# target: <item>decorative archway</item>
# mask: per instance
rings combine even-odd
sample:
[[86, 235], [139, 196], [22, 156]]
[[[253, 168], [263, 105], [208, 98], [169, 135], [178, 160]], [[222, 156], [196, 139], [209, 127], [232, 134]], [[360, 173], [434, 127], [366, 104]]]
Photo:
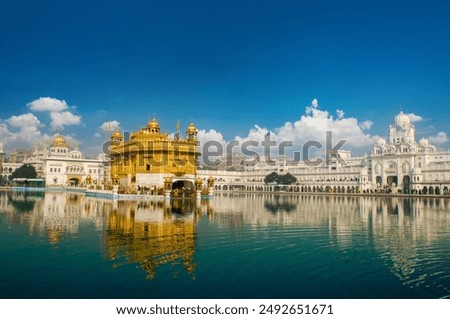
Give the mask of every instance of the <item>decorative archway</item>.
[[425, 185], [422, 190], [422, 194], [426, 194], [425, 195], [428, 193], [428, 189]]
[[376, 176], [376, 182], [377, 186], [382, 186], [383, 182], [382, 181], [382, 177], [380, 176]]
[[396, 187], [398, 184], [398, 176], [394, 175], [392, 175], [387, 177], [387, 184], [391, 187], [394, 183]]
[[435, 188], [435, 195], [440, 195], [441, 191], [440, 193], [440, 189], [437, 185]]
[[75, 187], [79, 186], [80, 182], [80, 179], [77, 177], [73, 177], [69, 179], [68, 182], [69, 186], [73, 186]]
[[194, 190], [194, 185], [192, 181], [184, 180], [177, 180], [173, 182], [172, 187], [173, 190], [178, 189]]

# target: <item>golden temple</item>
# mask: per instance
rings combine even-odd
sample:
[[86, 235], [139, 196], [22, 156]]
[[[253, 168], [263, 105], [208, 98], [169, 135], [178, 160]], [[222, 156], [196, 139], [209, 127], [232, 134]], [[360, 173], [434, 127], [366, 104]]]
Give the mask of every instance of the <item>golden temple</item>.
[[153, 117], [146, 126], [135, 132], [131, 133], [128, 140], [124, 140], [124, 134], [117, 129], [111, 136], [110, 143], [111, 179], [114, 184], [131, 192], [144, 190], [151, 194], [161, 194], [166, 190], [180, 190], [190, 193], [195, 187], [197, 160], [200, 154], [197, 149], [197, 130], [192, 121], [187, 128], [185, 137], [181, 139], [178, 132], [172, 137], [167, 133], [162, 133], [157, 120]]

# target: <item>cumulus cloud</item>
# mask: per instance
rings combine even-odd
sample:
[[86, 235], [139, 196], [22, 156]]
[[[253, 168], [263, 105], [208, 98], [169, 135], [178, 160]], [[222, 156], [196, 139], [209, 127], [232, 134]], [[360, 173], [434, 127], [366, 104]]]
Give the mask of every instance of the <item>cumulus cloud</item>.
[[[75, 108], [70, 106], [63, 100], [47, 97], [42, 97], [27, 104], [31, 112], [12, 116], [7, 119], [0, 119], [0, 141], [4, 143], [6, 149], [10, 150], [15, 149], [32, 147], [35, 142], [41, 142], [45, 140], [52, 140], [48, 134], [49, 127], [53, 130], [62, 130], [65, 126], [72, 125], [80, 125], [82, 116], [76, 115], [69, 111], [63, 111], [69, 108]], [[33, 112], [49, 112], [50, 121], [49, 125], [45, 125]], [[74, 140], [74, 144], [79, 142]]]
[[[370, 135], [366, 131], [371, 129], [373, 122], [369, 120], [361, 122], [357, 119], [353, 117], [345, 117], [345, 112], [342, 110], [337, 110], [337, 118], [334, 118], [328, 111], [320, 109], [318, 100], [314, 99], [309, 106], [306, 107], [303, 115], [297, 121], [291, 122], [285, 122], [283, 126], [271, 130], [267, 128], [256, 125], [250, 129], [246, 137], [236, 136], [234, 140], [238, 141], [240, 145], [247, 141], [255, 141], [259, 143], [259, 147], [256, 147], [256, 151], [261, 150], [261, 143], [269, 133], [271, 141], [275, 141], [279, 145], [284, 142], [292, 142], [292, 148], [297, 150], [308, 141], [319, 141], [325, 148], [326, 131], [332, 131], [333, 146], [337, 144], [340, 140], [345, 140], [344, 149], [350, 149], [358, 151], [368, 151], [379, 137]], [[220, 141], [221, 143], [225, 142], [221, 133], [214, 130], [207, 131], [199, 131], [199, 138], [202, 143], [211, 139]], [[288, 148], [285, 153], [289, 153]]]
[[411, 123], [414, 123], [422, 121], [423, 119], [422, 117], [413, 113], [410, 113], [406, 115], [410, 118]]
[[6, 143], [11, 140], [12, 136], [12, 134], [9, 130], [6, 124], [4, 123], [0, 123], [0, 140], [1, 142]]
[[226, 142], [222, 134], [213, 129], [211, 129], [208, 131], [204, 130], [206, 129], [202, 129], [198, 131], [197, 135], [200, 145], [204, 145], [206, 142], [211, 141], [219, 142], [222, 146], [226, 144]]
[[67, 104], [65, 100], [59, 100], [54, 98], [48, 97], [42, 97], [29, 103], [27, 105], [32, 111], [36, 111], [41, 112], [39, 111], [60, 112], [65, 110], [69, 107]]
[[18, 128], [31, 126], [35, 126], [37, 127], [41, 125], [40, 121], [39, 120], [34, 114], [30, 113], [20, 115], [11, 117], [6, 121], [10, 126]]
[[103, 131], [113, 131], [119, 129], [120, 129], [120, 122], [114, 120], [112, 121], [108, 121], [103, 123], [100, 127]]
[[95, 138], [100, 138], [102, 135], [100, 133], [96, 132], [94, 135]]
[[347, 147], [353, 147], [362, 148], [371, 146], [377, 137], [372, 136], [363, 132], [363, 128], [369, 129], [371, 121], [367, 121], [360, 123], [356, 118], [344, 116], [344, 111], [338, 112], [338, 118], [334, 119], [327, 111], [319, 109], [318, 102], [315, 98], [310, 106], [306, 107], [305, 114], [301, 116], [299, 120], [295, 121], [294, 123], [286, 122], [285, 125], [275, 130], [279, 140], [290, 140], [297, 144], [301, 144], [312, 140], [324, 142], [327, 130], [332, 132], [334, 141], [342, 140], [346, 140]]
[[[13, 145], [17, 147], [27, 146], [43, 137], [39, 127], [43, 126], [38, 118], [31, 113], [27, 113], [25, 114], [18, 115], [16, 116], [12, 116], [3, 123], [0, 124], [0, 139], [6, 144]], [[14, 130], [12, 130], [6, 125], [8, 125]]]
[[373, 122], [369, 120], [367, 120], [362, 122], [358, 125], [362, 128], [360, 129], [366, 130], [370, 130], [373, 124]]
[[427, 139], [433, 144], [440, 145], [447, 143], [449, 140], [447, 133], [443, 132], [439, 132], [437, 135], [428, 137]]
[[63, 130], [65, 126], [75, 125], [79, 125], [81, 122], [81, 116], [76, 115], [68, 111], [64, 111], [66, 112], [51, 112], [50, 115], [51, 121], [50, 125], [53, 130]]

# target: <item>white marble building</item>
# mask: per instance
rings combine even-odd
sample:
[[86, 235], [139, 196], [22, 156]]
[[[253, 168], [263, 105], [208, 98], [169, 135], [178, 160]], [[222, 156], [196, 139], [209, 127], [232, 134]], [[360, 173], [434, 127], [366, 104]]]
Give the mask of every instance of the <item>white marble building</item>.
[[108, 171], [106, 157], [100, 155], [95, 159], [86, 159], [77, 147], [70, 147], [63, 136], [58, 134], [53, 140], [49, 148], [45, 142], [41, 145], [36, 143], [33, 151], [27, 152], [31, 154], [24, 157], [22, 162], [13, 162], [15, 163], [3, 162], [0, 166], [3, 179], [7, 179], [16, 169], [25, 164], [29, 164], [33, 166], [37, 173], [37, 177], [45, 179], [45, 185], [48, 187], [58, 187], [96, 185], [101, 186], [105, 180], [108, 180]]
[[[415, 128], [406, 114], [400, 112], [395, 118], [394, 124], [389, 127], [389, 141], [380, 138], [374, 146], [370, 155], [354, 157], [349, 151], [339, 151], [339, 155], [344, 159], [344, 163], [333, 158], [330, 163], [323, 162], [322, 164], [315, 166], [308, 165], [304, 162], [294, 162], [284, 159], [279, 159], [273, 163], [260, 162], [252, 166], [246, 166], [244, 171], [224, 171], [198, 170], [198, 175], [205, 180], [210, 176], [215, 177], [215, 190], [269, 191], [280, 190], [299, 192], [336, 192], [340, 193], [381, 192], [435, 194], [447, 194], [450, 188], [450, 153], [446, 151], [439, 151], [424, 138], [417, 143], [415, 139]], [[288, 172], [297, 178], [297, 184], [283, 187], [275, 185], [265, 185], [264, 178], [274, 171], [280, 174], [284, 174]]]
[[95, 159], [86, 159], [76, 146], [73, 150], [70, 148], [62, 135], [57, 135], [53, 140], [48, 154], [44, 159], [45, 166], [44, 173], [47, 187], [58, 186], [83, 186], [91, 184], [100, 186], [108, 177], [105, 157], [100, 155]]

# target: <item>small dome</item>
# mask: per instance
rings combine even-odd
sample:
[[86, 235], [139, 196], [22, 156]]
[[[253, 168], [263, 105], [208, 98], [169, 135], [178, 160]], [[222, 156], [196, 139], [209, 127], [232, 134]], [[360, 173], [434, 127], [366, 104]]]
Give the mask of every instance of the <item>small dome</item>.
[[119, 139], [123, 138], [122, 134], [121, 133], [117, 128], [114, 133], [111, 135], [111, 139]]
[[60, 134], [59, 134], [57, 135], [56, 135], [52, 142], [51, 146], [54, 147], [68, 147], [67, 143], [64, 137]]
[[381, 138], [380, 137], [377, 141], [377, 145], [381, 147], [385, 147], [387, 143], [385, 139]]
[[197, 133], [197, 130], [195, 125], [191, 122], [188, 127], [187, 129], [187, 133], [189, 134], [193, 134]]
[[401, 127], [405, 127], [411, 123], [409, 116], [408, 116], [401, 111], [395, 118], [395, 124]]
[[419, 141], [419, 145], [423, 147], [424, 147], [428, 146], [429, 142], [427, 139], [423, 138]]
[[159, 124], [155, 117], [152, 117], [154, 118], [150, 121], [148, 121], [148, 128], [153, 129], [159, 129]]

